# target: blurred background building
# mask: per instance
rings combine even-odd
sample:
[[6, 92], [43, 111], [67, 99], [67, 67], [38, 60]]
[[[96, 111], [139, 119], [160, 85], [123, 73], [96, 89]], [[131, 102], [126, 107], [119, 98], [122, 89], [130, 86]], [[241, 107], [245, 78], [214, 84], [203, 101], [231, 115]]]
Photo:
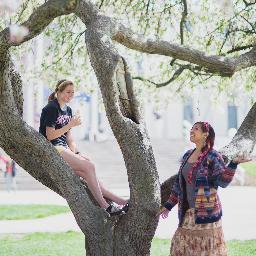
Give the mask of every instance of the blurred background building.
[[[155, 110], [154, 104], [150, 99], [144, 102], [144, 115], [148, 131], [152, 138], [167, 139], [186, 139], [188, 135], [188, 131], [193, 123], [200, 120], [204, 121], [206, 120], [212, 124], [216, 132], [217, 137], [219, 136], [223, 137], [227, 136], [240, 126], [250, 107], [249, 100], [245, 98], [237, 105], [229, 101], [227, 97], [223, 97], [219, 99], [219, 103], [214, 103], [210, 100], [211, 90], [198, 88], [187, 99], [172, 98], [168, 106], [162, 109]], [[96, 89], [92, 94], [88, 95], [83, 92], [78, 91], [71, 105], [74, 113], [79, 109], [83, 122], [82, 126], [76, 128], [75, 135], [76, 139], [84, 139], [92, 141], [97, 141], [114, 139], [106, 117], [101, 101], [100, 89]], [[47, 99], [52, 90], [46, 84], [38, 78], [31, 81], [24, 81], [24, 120], [30, 125], [38, 130], [41, 110], [47, 103]], [[47, 44], [47, 40], [40, 37], [33, 44], [33, 50], [25, 55], [21, 60], [27, 69], [27, 72], [31, 72], [31, 68], [41, 65], [44, 54], [44, 48]], [[92, 78], [91, 84], [95, 84], [95, 88], [98, 88], [96, 81]]]

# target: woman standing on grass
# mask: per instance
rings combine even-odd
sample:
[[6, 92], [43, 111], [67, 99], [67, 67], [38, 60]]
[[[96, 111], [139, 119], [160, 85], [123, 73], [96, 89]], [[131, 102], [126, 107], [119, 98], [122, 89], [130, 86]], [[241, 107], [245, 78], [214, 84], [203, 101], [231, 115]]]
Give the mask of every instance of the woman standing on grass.
[[105, 199], [105, 197], [120, 205], [125, 205], [127, 201], [112, 193], [103, 186], [103, 184], [98, 181], [95, 170], [94, 164], [87, 158], [77, 152], [76, 145], [71, 134], [71, 129], [81, 124], [80, 116], [73, 116], [71, 108], [65, 104], [70, 102], [74, 95], [74, 87], [72, 81], [62, 80], [57, 83], [55, 91], [49, 96], [48, 103], [43, 109], [41, 115], [39, 132], [51, 142], [59, 153], [70, 166], [78, 176], [83, 178], [86, 182], [90, 191], [101, 208], [105, 209], [110, 215], [115, 215], [124, 213], [124, 211], [118, 206], [114, 204], [109, 204]]
[[158, 214], [164, 218], [168, 217], [169, 211], [178, 203], [179, 226], [175, 233], [171, 243], [170, 254], [173, 256], [210, 256], [226, 256], [227, 252], [221, 223], [222, 207], [217, 192], [218, 187], [225, 187], [231, 182], [236, 170], [238, 164], [251, 160], [240, 156], [234, 159], [226, 166], [221, 156], [217, 151], [213, 149], [215, 137], [215, 132], [209, 123], [205, 122], [196, 122], [193, 126], [190, 133], [190, 141], [195, 144], [197, 148], [187, 151], [183, 157], [181, 166], [171, 191], [169, 198], [160, 210]]

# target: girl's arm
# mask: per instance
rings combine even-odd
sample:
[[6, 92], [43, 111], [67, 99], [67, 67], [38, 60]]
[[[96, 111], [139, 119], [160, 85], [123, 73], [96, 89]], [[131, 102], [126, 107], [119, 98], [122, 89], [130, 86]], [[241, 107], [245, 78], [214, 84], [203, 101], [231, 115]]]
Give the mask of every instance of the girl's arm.
[[70, 123], [68, 123], [68, 124], [60, 129], [56, 129], [52, 127], [46, 127], [46, 136], [49, 141], [53, 140], [61, 136], [67, 132], [72, 128]]
[[170, 195], [168, 199], [160, 208], [156, 215], [156, 217], [159, 217], [161, 215], [163, 219], [167, 218], [169, 213], [174, 206], [178, 203], [179, 183], [179, 175], [178, 173], [172, 188], [171, 191]]
[[212, 176], [214, 180], [214, 184], [217, 186], [223, 187], [224, 188], [228, 186], [231, 182], [235, 174], [237, 167], [238, 164], [243, 162], [247, 162], [251, 160], [252, 159], [246, 158], [245, 158], [242, 156], [237, 157], [234, 159], [226, 166], [221, 155], [219, 153], [215, 152], [212, 156], [213, 168], [212, 172]]
[[180, 188], [179, 183], [179, 175], [177, 174], [175, 181], [172, 187], [170, 195], [168, 199], [163, 205], [164, 207], [170, 211], [178, 202], [178, 196]]
[[59, 129], [55, 129], [54, 127], [46, 127], [46, 136], [49, 141], [53, 140], [61, 136], [66, 133], [72, 128], [76, 126], [79, 126], [81, 123], [80, 117], [75, 117], [75, 116], [71, 118], [70, 122], [66, 125]]

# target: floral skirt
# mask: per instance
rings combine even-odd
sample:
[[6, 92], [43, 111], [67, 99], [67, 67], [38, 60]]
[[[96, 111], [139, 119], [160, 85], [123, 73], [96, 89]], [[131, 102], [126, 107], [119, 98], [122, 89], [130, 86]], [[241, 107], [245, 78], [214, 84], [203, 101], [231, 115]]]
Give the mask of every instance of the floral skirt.
[[170, 254], [172, 256], [227, 256], [227, 251], [223, 233], [221, 222], [221, 220], [217, 222], [205, 224], [195, 224], [195, 214], [194, 209], [189, 209], [186, 213], [182, 226], [177, 229], [173, 237], [171, 245]]

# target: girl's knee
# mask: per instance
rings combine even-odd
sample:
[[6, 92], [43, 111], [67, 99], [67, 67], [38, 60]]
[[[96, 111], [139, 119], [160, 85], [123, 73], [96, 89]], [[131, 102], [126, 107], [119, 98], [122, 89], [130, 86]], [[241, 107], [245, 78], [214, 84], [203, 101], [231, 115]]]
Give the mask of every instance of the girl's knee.
[[85, 177], [84, 172], [77, 170], [75, 170], [75, 174], [80, 177], [85, 178], [84, 175]]
[[91, 174], [95, 174], [95, 165], [93, 163], [86, 161], [82, 161], [81, 166], [80, 164], [80, 168], [78, 168], [78, 172], [82, 174], [83, 175], [87, 176]]
[[90, 171], [91, 172], [95, 172], [95, 165], [92, 163], [87, 161], [84, 166], [84, 169]]

